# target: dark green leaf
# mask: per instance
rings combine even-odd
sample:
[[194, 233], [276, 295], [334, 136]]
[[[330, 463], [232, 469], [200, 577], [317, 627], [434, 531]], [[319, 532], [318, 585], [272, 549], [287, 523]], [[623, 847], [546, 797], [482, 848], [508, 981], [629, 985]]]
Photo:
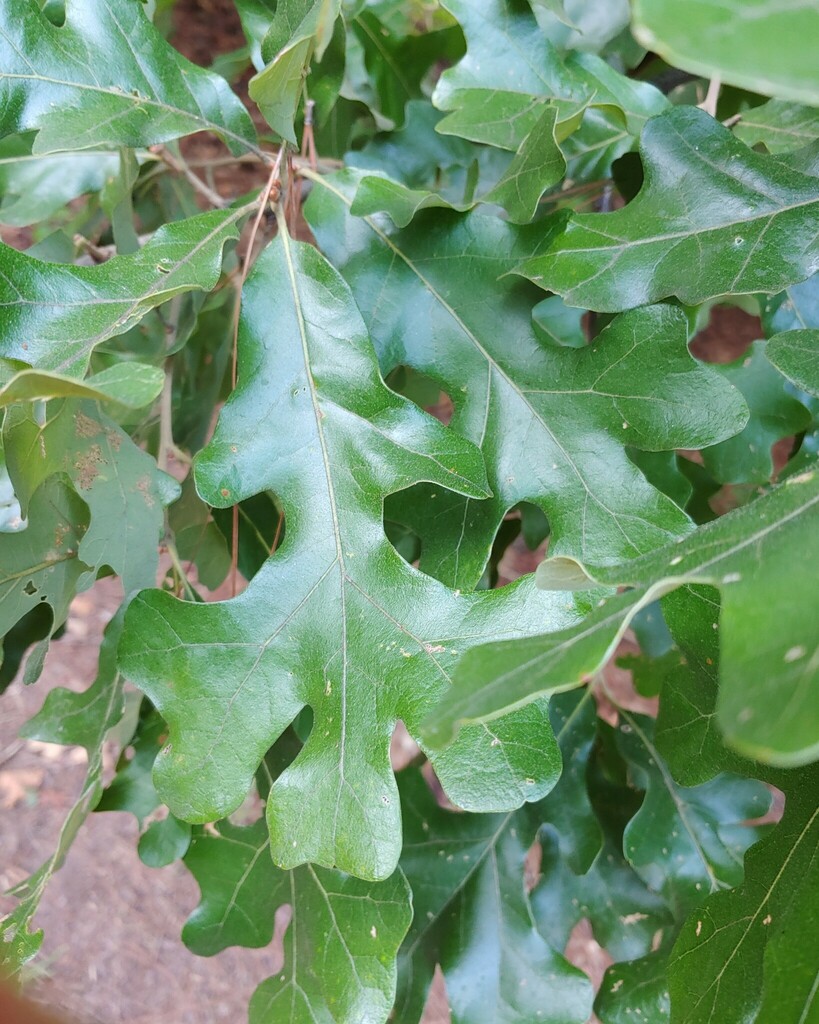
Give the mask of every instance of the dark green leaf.
[[[809, 410], [786, 391], [784, 379], [767, 358], [766, 342], [755, 342], [745, 355], [735, 362], [716, 369], [743, 394], [751, 414], [748, 423], [739, 434], [703, 451], [703, 465], [718, 482], [728, 484], [769, 482], [774, 470], [771, 448], [779, 440], [797, 433], [809, 425], [811, 418]], [[809, 334], [812, 332], [794, 332], [798, 334]]]
[[369, 883], [307, 864], [291, 872], [280, 871], [272, 863], [264, 820], [243, 828], [225, 821], [210, 830], [196, 829], [185, 862], [199, 884], [203, 898], [183, 928], [183, 939], [191, 950], [209, 957], [230, 945], [261, 947], [272, 940], [277, 909], [289, 905], [291, 919], [284, 918], [284, 967], [255, 991], [250, 1004], [250, 1024], [313, 1024], [318, 1021], [345, 1024], [385, 1021], [395, 995], [395, 956], [412, 916], [409, 888], [400, 871], [384, 882]]
[[[687, 529], [687, 518], [674, 503], [650, 486], [624, 453], [624, 443], [649, 449], [702, 446], [740, 430], [745, 414], [737, 392], [718, 384], [715, 371], [694, 364], [687, 351], [685, 317], [669, 307], [646, 309], [618, 319], [589, 348], [559, 348], [542, 342], [531, 324], [532, 292], [506, 273], [543, 232], [540, 225], [518, 230], [487, 216], [460, 217], [430, 212], [399, 233], [388, 220], [372, 217], [356, 220], [348, 214], [356, 178], [350, 174], [323, 180], [309, 201], [306, 214], [321, 246], [348, 279], [376, 343], [385, 372], [406, 364], [434, 379], [451, 395], [456, 409], [451, 426], [483, 446], [493, 498], [489, 501], [455, 500], [434, 488], [428, 491], [432, 530], [424, 531], [421, 567], [454, 586], [473, 587], [483, 572], [497, 529], [507, 510], [522, 500], [538, 505], [550, 519], [555, 550], [584, 551], [606, 562], [646, 551]], [[492, 294], [492, 302], [476, 302], [476, 296]]]
[[561, 294], [570, 304], [602, 311], [616, 311], [674, 296], [691, 306], [725, 293], [775, 292], [812, 274], [819, 265], [819, 181], [808, 174], [788, 168], [776, 158], [752, 152], [705, 112], [689, 107], [677, 107], [652, 119], [642, 133], [640, 144], [646, 182], [638, 195], [626, 208], [605, 214], [576, 214], [548, 251], [523, 263], [517, 270], [544, 288]]
[[36, 153], [118, 146], [137, 147], [158, 143], [203, 130], [216, 131], [236, 154], [254, 146], [255, 134], [249, 116], [223, 79], [185, 60], [160, 35], [147, 18], [141, 4], [122, 0], [85, 0], [67, 5], [65, 24], [59, 28], [50, 23], [33, 0], [7, 0], [0, 11], [0, 133], [4, 135], [37, 129], [34, 149]]
[[456, 815], [440, 809], [419, 772], [407, 771], [401, 777], [404, 818], [404, 850], [401, 863], [413, 890], [414, 920], [399, 958], [399, 988], [395, 1014], [402, 1024], [415, 1024], [420, 1018], [435, 965], [440, 964], [445, 977], [452, 1024], [481, 1024], [488, 1020], [502, 1024], [541, 1020], [558, 1024], [584, 1024], [591, 1009], [591, 986], [581, 971], [569, 965], [538, 933], [523, 883], [523, 863], [528, 849], [535, 837], [536, 827], [524, 811], [505, 815]]
[[796, 475], [771, 493], [700, 528], [693, 536], [615, 568], [594, 570], [590, 577], [581, 565], [570, 558], [550, 558], [537, 569], [540, 583], [548, 588], [575, 589], [597, 584], [631, 584], [636, 588], [609, 598], [577, 627], [536, 638], [486, 646], [464, 656], [458, 666], [453, 687], [425, 723], [425, 736], [430, 743], [445, 743], [458, 723], [487, 721], [533, 699], [578, 685], [605, 665], [635, 611], [685, 583], [704, 583], [720, 588], [722, 605], [719, 626], [721, 666], [717, 721], [730, 742], [742, 752], [774, 764], [799, 764], [813, 759], [819, 746], [816, 692], [819, 627], [813, 609], [817, 599], [817, 580], [805, 544], [819, 534], [819, 473], [812, 471]]
[[[226, 506], [267, 489], [280, 497], [288, 526], [284, 542], [235, 601], [209, 605], [184, 604], [157, 592], [142, 594], [131, 604], [122, 649], [123, 664], [168, 721], [171, 743], [156, 762], [156, 787], [173, 812], [187, 821], [215, 820], [240, 804], [263, 754], [305, 705], [312, 707], [315, 723], [303, 750], [272, 787], [267, 810], [274, 861], [287, 868], [309, 861], [380, 879], [392, 873], [399, 854], [398, 801], [387, 748], [395, 719], [401, 718], [411, 732], [448, 684], [450, 667], [464, 649], [490, 634], [520, 635], [541, 622], [573, 620], [573, 606], [560, 597], [538, 598], [529, 582], [497, 592], [470, 596], [455, 594], [402, 561], [383, 534], [382, 497], [423, 478], [477, 496], [487, 493], [479, 450], [383, 386], [366, 330], [345, 283], [312, 246], [292, 242], [283, 230], [257, 262], [246, 284], [240, 340], [239, 386], [223, 410], [215, 436], [195, 461], [198, 491], [211, 505]], [[525, 796], [533, 754], [492, 740], [483, 725], [463, 736], [463, 758], [477, 769], [449, 788], [453, 800], [499, 807], [519, 806]], [[549, 744], [549, 723], [542, 721], [537, 747]], [[554, 760], [543, 756], [542, 779], [554, 775]]]
[[819, 890], [819, 781], [815, 767], [790, 776], [784, 818], [771, 834], [748, 854], [744, 884], [733, 892], [715, 894], [688, 918], [668, 962], [673, 1021], [688, 1024], [706, 1024], [726, 1020], [783, 1021], [806, 1022], [815, 1020], [817, 983], [815, 949], [816, 895]]

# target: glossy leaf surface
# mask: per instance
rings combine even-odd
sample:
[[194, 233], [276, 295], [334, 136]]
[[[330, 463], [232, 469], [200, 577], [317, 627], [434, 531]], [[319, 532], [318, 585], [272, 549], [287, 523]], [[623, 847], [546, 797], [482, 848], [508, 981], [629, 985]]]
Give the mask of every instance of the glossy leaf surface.
[[208, 957], [231, 945], [262, 946], [272, 941], [277, 908], [290, 907], [290, 917], [284, 919], [284, 967], [259, 986], [250, 1002], [250, 1021], [254, 1024], [271, 1022], [297, 1024], [332, 1021], [342, 1024], [385, 1020], [393, 1002], [396, 980], [395, 954], [412, 918], [409, 889], [400, 871], [384, 882], [369, 883], [309, 865], [287, 872], [276, 869], [270, 858], [267, 831], [264, 820], [249, 826], [235, 826], [226, 821], [209, 830], [196, 829], [184, 862], [200, 885], [202, 900], [185, 925], [182, 938], [191, 950]]
[[254, 144], [255, 134], [248, 114], [222, 78], [185, 60], [167, 43], [148, 20], [141, 5], [122, 0], [68, 0], [65, 22], [60, 28], [52, 24], [32, 0], [8, 0], [0, 16], [0, 133], [4, 135], [37, 129], [34, 152], [119, 146], [140, 147], [208, 129], [219, 133], [236, 153]]
[[790, 168], [775, 158], [754, 153], [704, 111], [681, 106], [651, 119], [639, 139], [645, 179], [639, 195], [623, 209], [606, 214], [574, 214], [565, 230], [544, 253], [522, 263], [518, 271], [545, 289], [559, 293], [569, 304], [601, 311], [616, 311], [674, 296], [692, 305], [726, 293], [776, 292], [811, 275], [819, 265], [819, 178]]
[[[421, 567], [454, 586], [474, 586], [482, 573], [499, 524], [507, 510], [523, 499], [538, 505], [549, 517], [555, 551], [585, 552], [604, 562], [637, 554], [687, 530], [687, 521], [676, 505], [649, 485], [625, 454], [623, 443], [654, 450], [680, 446], [701, 447], [741, 429], [745, 413], [737, 392], [720, 385], [713, 370], [694, 363], [686, 351], [684, 318], [668, 306], [641, 310], [615, 321], [590, 348], [560, 349], [542, 342], [530, 322], [534, 294], [506, 273], [543, 232], [539, 227], [518, 231], [488, 217], [431, 213], [400, 233], [386, 219], [349, 217], [354, 178], [338, 176], [316, 188], [306, 212], [320, 245], [349, 281], [378, 349], [384, 372], [405, 364], [435, 379], [451, 396], [456, 409], [451, 426], [482, 446], [493, 496], [491, 500], [458, 500], [434, 490], [424, 492], [424, 506], [434, 508], [435, 531], [424, 530]], [[668, 376], [656, 374], [658, 351], [664, 352], [663, 364], [674, 367], [673, 388]], [[475, 301], [491, 291], [493, 302]]]
[[[450, 667], [463, 650], [488, 634], [520, 635], [544, 620], [562, 622], [575, 616], [564, 598], [536, 594], [529, 583], [485, 595], [459, 595], [405, 564], [382, 533], [382, 496], [423, 478], [479, 496], [487, 494], [479, 450], [383, 386], [366, 330], [345, 284], [313, 247], [291, 241], [283, 231], [258, 262], [245, 290], [241, 344], [240, 385], [223, 411], [215, 436], [196, 461], [198, 490], [217, 507], [268, 489], [281, 496], [288, 526], [284, 543], [237, 600], [208, 606], [183, 604], [157, 592], [142, 594], [130, 607], [122, 649], [123, 665], [158, 707], [170, 727], [170, 745], [157, 759], [156, 785], [173, 812], [185, 820], [210, 821], [239, 805], [266, 750], [306, 704], [313, 708], [314, 726], [304, 749], [273, 786], [267, 808], [274, 862], [288, 868], [311, 860], [368, 878], [384, 878], [394, 870], [400, 848], [397, 796], [388, 754], [389, 738], [397, 717], [415, 734], [419, 720], [448, 685]], [[476, 743], [483, 752], [484, 770], [475, 777], [440, 766], [452, 798], [511, 807], [538, 793], [529, 776], [531, 757], [497, 742], [480, 726], [460, 741], [471, 766]], [[539, 733], [546, 752], [554, 743], [545, 719]], [[543, 779], [553, 772], [548, 753], [542, 762]]]
[[[706, 583], [719, 588], [721, 596], [719, 627], [721, 658], [718, 722], [726, 737], [741, 751], [772, 763], [791, 764], [811, 761], [819, 745], [819, 725], [815, 711], [817, 623], [812, 610], [817, 583], [802, 546], [815, 537], [819, 499], [819, 472], [809, 471], [792, 478], [770, 494], [699, 529], [695, 535], [617, 568], [594, 570], [590, 576], [575, 560], [557, 557], [540, 564], [538, 581], [547, 588], [576, 589], [598, 584], [631, 584], [635, 588], [609, 598], [578, 626], [545, 636], [486, 647], [465, 656], [456, 670], [455, 685], [426, 723], [425, 736], [432, 743], [446, 742], [458, 722], [485, 721], [546, 694], [579, 685], [603, 667], [635, 612], [656, 598], [688, 583]], [[775, 629], [770, 618], [772, 606], [777, 609]]]
[[0, 311], [0, 356], [71, 376], [83, 376], [93, 347], [133, 326], [151, 309], [177, 295], [193, 289], [211, 290], [219, 279], [223, 248], [228, 241], [238, 237], [238, 224], [249, 208], [212, 212], [161, 227], [147, 244], [135, 254], [117, 256], [97, 267], [78, 267], [47, 263], [5, 246], [0, 247]]

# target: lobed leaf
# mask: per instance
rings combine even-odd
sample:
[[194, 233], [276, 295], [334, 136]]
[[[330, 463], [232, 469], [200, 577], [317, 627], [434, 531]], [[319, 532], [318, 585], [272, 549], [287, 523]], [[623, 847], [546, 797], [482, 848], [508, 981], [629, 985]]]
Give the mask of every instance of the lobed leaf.
[[350, 210], [359, 176], [346, 172], [317, 182], [305, 213], [318, 242], [349, 282], [374, 339], [384, 373], [405, 364], [437, 381], [451, 396], [455, 409], [451, 426], [481, 446], [486, 459], [492, 499], [461, 499], [430, 488], [419, 493], [416, 511], [404, 501], [400, 513], [422, 538], [421, 568], [456, 587], [473, 587], [483, 573], [497, 530], [507, 511], [522, 500], [536, 504], [549, 518], [555, 551], [584, 552], [587, 558], [609, 563], [647, 551], [688, 530], [688, 519], [675, 504], [650, 485], [625, 453], [625, 444], [645, 449], [703, 447], [737, 432], [745, 422], [744, 404], [733, 387], [726, 387], [713, 369], [694, 362], [687, 351], [685, 317], [671, 306], [644, 309], [616, 319], [590, 347], [564, 349], [543, 342], [531, 322], [535, 294], [507, 273], [525, 252], [537, 248], [545, 233], [540, 224], [518, 230], [487, 216], [427, 213], [402, 232], [380, 217], [353, 218]]
[[815, 176], [789, 167], [776, 158], [752, 152], [705, 112], [689, 107], [676, 107], [648, 121], [639, 141], [645, 181], [637, 197], [623, 209], [605, 214], [573, 214], [565, 230], [543, 254], [524, 261], [516, 270], [545, 289], [559, 293], [571, 305], [602, 311], [619, 311], [673, 296], [693, 306], [718, 295], [776, 292], [811, 275], [819, 265], [819, 185]]
[[550, 558], [537, 569], [541, 586], [574, 589], [597, 584], [630, 584], [635, 588], [608, 598], [578, 626], [540, 637], [487, 646], [465, 655], [457, 668], [453, 687], [425, 723], [424, 736], [431, 745], [445, 743], [460, 723], [488, 721], [534, 699], [582, 684], [605, 664], [635, 612], [669, 591], [694, 582], [719, 587], [721, 598], [719, 629], [721, 662], [717, 722], [729, 742], [743, 753], [772, 764], [791, 765], [811, 761], [819, 748], [819, 722], [816, 715], [817, 656], [819, 631], [813, 609], [817, 586], [805, 545], [815, 536], [819, 501], [819, 475], [815, 470], [796, 475], [767, 495], [700, 528], [694, 535], [616, 568], [591, 570], [591, 575], [574, 559]]
[[[393, 872], [400, 849], [398, 800], [389, 758], [389, 737], [399, 717], [416, 736], [419, 722], [448, 684], [450, 668], [463, 649], [490, 635], [518, 636], [545, 621], [561, 623], [574, 620], [573, 602], [535, 593], [529, 581], [489, 594], [459, 595], [407, 565], [385, 539], [382, 518], [383, 496], [423, 478], [479, 497], [487, 492], [479, 450], [383, 386], [370, 341], [346, 284], [312, 246], [291, 241], [283, 227], [249, 275], [243, 300], [238, 387], [224, 408], [214, 437], [194, 462], [198, 491], [209, 504], [224, 507], [266, 490], [278, 495], [288, 524], [283, 543], [236, 600], [211, 605], [185, 604], [157, 591], [140, 594], [130, 606], [121, 651], [123, 670], [142, 687], [168, 723], [171, 741], [156, 761], [155, 778], [160, 795], [179, 818], [195, 822], [218, 819], [240, 804], [266, 751], [305, 705], [313, 709], [313, 726], [302, 752], [274, 783], [266, 808], [274, 862], [287, 869], [309, 861], [375, 880]], [[444, 783], [455, 802], [505, 809], [541, 795], [555, 777], [555, 745], [546, 718], [525, 715], [527, 743], [518, 750], [481, 726], [465, 733], [460, 747], [439, 762]], [[542, 752], [536, 776], [530, 747]]]
[[0, 356], [73, 377], [83, 377], [94, 347], [126, 331], [153, 309], [174, 296], [195, 289], [210, 291], [219, 279], [224, 245], [238, 237], [238, 224], [252, 207], [247, 206], [225, 211], [213, 211], [162, 226], [138, 252], [116, 256], [98, 267], [83, 267], [46, 263], [6, 246], [0, 247]]

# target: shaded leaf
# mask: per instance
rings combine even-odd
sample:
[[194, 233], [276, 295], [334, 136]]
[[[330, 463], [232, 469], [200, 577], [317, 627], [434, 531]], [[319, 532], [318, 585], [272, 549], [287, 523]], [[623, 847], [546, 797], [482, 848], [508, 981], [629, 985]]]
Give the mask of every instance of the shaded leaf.
[[86, 193], [99, 192], [109, 178], [118, 173], [119, 154], [104, 151], [56, 153], [44, 156], [31, 153], [31, 139], [25, 136], [12, 136], [0, 142], [0, 192], [3, 198], [0, 207], [0, 222], [15, 226], [28, 225], [48, 218], [68, 202]]
[[617, 735], [618, 748], [628, 763], [632, 784], [646, 791], [643, 803], [626, 828], [623, 839], [623, 848], [626, 858], [652, 891], [661, 893], [677, 917], [683, 917], [709, 893], [736, 886], [742, 879], [743, 853], [759, 836], [755, 829], [743, 826], [743, 822], [761, 817], [769, 809], [771, 793], [761, 782], [724, 774], [695, 787], [681, 787], [674, 780], [656, 749], [653, 738], [653, 720], [621, 709]]
[[809, 410], [787, 392], [784, 379], [767, 358], [767, 346], [765, 342], [756, 342], [740, 359], [717, 370], [743, 394], [750, 411], [750, 419], [742, 431], [733, 437], [703, 451], [703, 465], [718, 482], [727, 484], [746, 483], [766, 483], [771, 479], [774, 469], [771, 448], [779, 440], [804, 430], [812, 420]]
[[163, 522], [163, 507], [179, 492], [177, 483], [158, 470], [154, 458], [141, 450], [115, 422], [100, 411], [95, 403], [70, 399], [50, 404], [42, 423], [31, 408], [13, 408], [6, 416], [3, 433], [9, 471], [24, 514], [28, 515], [28, 501], [42, 482], [55, 474], [66, 473], [90, 510], [90, 523], [79, 544], [78, 557], [94, 568], [109, 566], [122, 577], [125, 593], [155, 584], [158, 561], [158, 544]]
[[816, 894], [819, 890], [819, 808], [817, 804], [817, 772], [815, 767], [791, 775], [786, 783], [787, 799], [783, 819], [766, 839], [748, 853], [744, 885], [733, 891], [714, 895], [688, 919], [672, 952], [668, 971], [673, 1021], [701, 1024], [727, 1019], [813, 1021], [816, 1007], [816, 960], [812, 953], [815, 935]]
[[0, 636], [5, 636], [9, 630], [29, 612], [45, 602], [53, 613], [49, 636], [65, 621], [70, 603], [82, 578], [87, 578], [88, 568], [78, 557], [78, 550], [88, 527], [88, 507], [71, 488], [57, 477], [45, 481], [31, 497], [28, 506], [30, 521], [25, 529], [12, 533], [0, 533]]
[[583, 1024], [590, 1013], [592, 992], [588, 979], [548, 945], [537, 931], [523, 882], [523, 863], [537, 829], [525, 812], [497, 815], [463, 816], [444, 811], [438, 806], [420, 774], [409, 770], [400, 776], [404, 817], [404, 847], [401, 864], [413, 890], [414, 919], [399, 957], [399, 988], [395, 1011], [398, 1021], [414, 1024], [420, 1019], [436, 962], [444, 974], [452, 1024], [480, 1024], [488, 1019], [501, 1024], [516, 1024], [525, 1020]]
[[243, 828], [224, 821], [209, 830], [196, 828], [184, 862], [200, 885], [202, 900], [184, 926], [182, 939], [192, 951], [208, 957], [231, 945], [260, 947], [272, 941], [276, 909], [288, 905], [292, 914], [284, 933], [284, 968], [256, 989], [250, 1004], [250, 1023], [313, 1024], [318, 1021], [345, 1024], [385, 1021], [395, 994], [395, 956], [412, 917], [409, 887], [400, 871], [384, 882], [367, 883], [309, 864], [288, 872], [277, 869], [271, 861], [266, 827], [263, 820]]
[[141, 4], [120, 0], [86, 0], [66, 5], [65, 25], [55, 27], [32, 0], [7, 0], [0, 13], [0, 129], [2, 135], [38, 129], [33, 149], [37, 153], [115, 146], [138, 147], [163, 142], [206, 129], [219, 133], [235, 154], [254, 147], [255, 134], [249, 116], [224, 79], [189, 62], [173, 49], [149, 21]]
[[4, 316], [0, 328], [0, 356], [71, 376], [83, 376], [94, 346], [129, 329], [149, 311], [172, 297], [193, 289], [212, 290], [219, 278], [224, 244], [238, 237], [238, 223], [253, 207], [247, 206], [227, 211], [214, 211], [162, 226], [142, 249], [132, 255], [120, 255], [95, 268], [46, 263], [3, 245], [0, 249], [0, 304]]
[[639, 141], [646, 179], [637, 197], [623, 209], [603, 214], [576, 214], [546, 252], [522, 263], [518, 271], [545, 289], [559, 293], [570, 304], [601, 311], [616, 311], [674, 296], [691, 306], [726, 293], [775, 292], [812, 274], [819, 265], [819, 186], [815, 177], [789, 168], [776, 158], [752, 152], [705, 112], [689, 107], [676, 107], [654, 118], [646, 126]]

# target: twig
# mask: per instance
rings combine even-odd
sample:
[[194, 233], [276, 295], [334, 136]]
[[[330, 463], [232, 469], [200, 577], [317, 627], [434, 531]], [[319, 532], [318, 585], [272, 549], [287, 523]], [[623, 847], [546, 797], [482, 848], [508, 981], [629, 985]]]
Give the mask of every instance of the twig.
[[[237, 284], [237, 293], [233, 316], [232, 336], [231, 389], [235, 390], [238, 379], [238, 335], [242, 293], [250, 266], [250, 258], [258, 231], [269, 200], [275, 189], [277, 202], [281, 187], [280, 178], [281, 163], [287, 146], [282, 145], [274, 162], [267, 182], [260, 195], [257, 213], [250, 232], [244, 263]], [[231, 597], [235, 597], [237, 591], [238, 557], [239, 509], [238, 503], [233, 505], [230, 580], [231, 578]]]
[[149, 147], [155, 155], [172, 170], [183, 174], [195, 189], [208, 200], [211, 205], [217, 208], [223, 208], [229, 204], [221, 195], [212, 189], [194, 173], [183, 159], [175, 156], [165, 147], [161, 145]]
[[710, 80], [704, 101], [698, 107], [715, 118], [716, 116], [717, 105], [721, 84], [721, 79], [719, 74], [715, 74]]

